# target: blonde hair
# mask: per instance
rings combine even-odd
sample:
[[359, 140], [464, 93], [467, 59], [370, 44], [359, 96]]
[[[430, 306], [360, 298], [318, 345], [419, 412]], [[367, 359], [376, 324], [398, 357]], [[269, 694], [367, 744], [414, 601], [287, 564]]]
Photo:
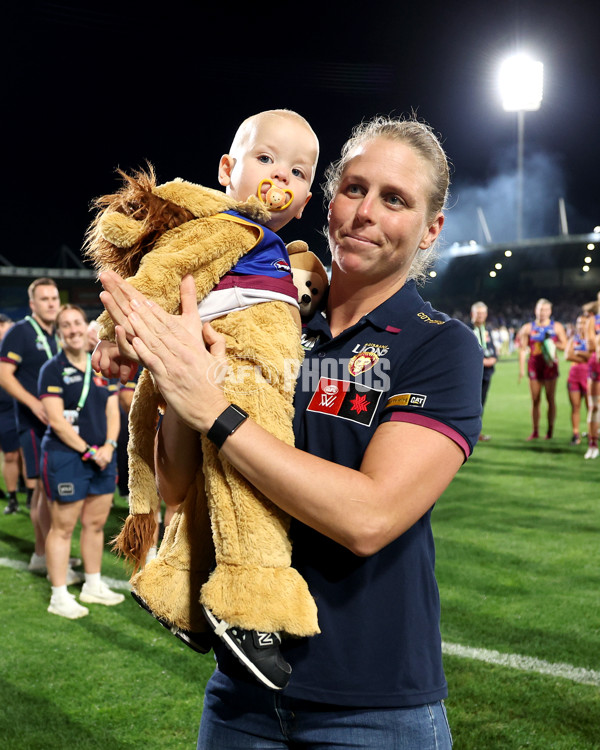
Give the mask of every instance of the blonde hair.
[[[384, 116], [377, 116], [354, 127], [350, 137], [342, 147], [340, 159], [332, 163], [325, 172], [325, 181], [322, 187], [328, 202], [332, 200], [337, 192], [345, 169], [359, 148], [366, 143], [377, 138], [382, 138], [406, 144], [430, 165], [430, 189], [428, 199], [428, 220], [432, 220], [446, 205], [450, 181], [450, 168], [448, 160], [439, 140], [430, 126], [414, 117], [395, 118]], [[426, 272], [436, 256], [435, 242], [430, 247], [417, 253], [409, 271], [408, 278], [424, 281]]]
[[28, 287], [28, 297], [30, 301], [34, 299], [35, 290], [40, 286], [52, 286], [58, 288], [56, 283], [53, 279], [46, 277], [42, 277], [34, 280]]

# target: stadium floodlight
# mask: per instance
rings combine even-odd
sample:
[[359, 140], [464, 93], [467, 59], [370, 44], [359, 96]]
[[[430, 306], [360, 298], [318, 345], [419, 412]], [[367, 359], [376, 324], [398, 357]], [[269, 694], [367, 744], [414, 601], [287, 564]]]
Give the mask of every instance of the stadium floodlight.
[[505, 60], [500, 69], [499, 84], [503, 107], [505, 111], [513, 111], [517, 113], [518, 146], [517, 155], [517, 241], [522, 240], [523, 186], [524, 115], [525, 111], [537, 111], [541, 105], [543, 93], [543, 63], [534, 60], [524, 53], [518, 53]]
[[500, 69], [499, 82], [503, 108], [507, 111], [537, 111], [541, 105], [543, 94], [543, 63], [535, 61], [525, 54], [519, 53], [505, 60]]

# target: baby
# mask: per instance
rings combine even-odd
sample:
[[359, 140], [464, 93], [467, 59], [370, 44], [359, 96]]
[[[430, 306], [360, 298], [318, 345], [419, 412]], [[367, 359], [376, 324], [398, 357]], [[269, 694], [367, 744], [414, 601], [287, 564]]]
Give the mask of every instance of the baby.
[[[315, 604], [304, 581], [290, 565], [289, 517], [249, 485], [219, 454], [220, 446], [248, 415], [282, 439], [292, 444], [293, 389], [283, 375], [291, 360], [300, 361], [298, 294], [292, 282], [286, 248], [275, 233], [293, 218], [300, 218], [310, 196], [319, 149], [316, 136], [304, 118], [288, 110], [271, 110], [254, 115], [241, 123], [229, 151], [219, 162], [219, 183], [226, 188], [226, 194], [179, 180], [156, 187], [152, 174], [128, 178], [122, 192], [95, 202], [101, 210], [88, 235], [87, 251], [100, 269], [111, 268], [131, 278], [135, 287], [173, 313], [178, 309], [181, 276], [192, 272], [196, 281], [200, 316], [225, 336], [231, 367], [223, 388], [232, 405], [217, 419], [207, 437], [202, 437], [202, 469], [166, 533], [157, 557], [131, 579], [135, 598], [176, 635], [198, 650], [205, 650], [194, 608], [200, 591], [201, 608], [210, 626], [246, 668], [272, 690], [286, 686], [291, 670], [279, 653], [280, 631], [297, 637], [319, 633]], [[138, 488], [139, 464], [153, 468], [147, 437], [156, 423], [156, 411], [147, 407], [154, 387], [143, 373], [135, 395], [130, 420], [130, 521], [154, 514], [148, 503], [149, 486]], [[94, 355], [95, 368], [105, 371], [117, 360], [114, 344], [102, 340]], [[144, 559], [145, 546], [137, 548], [126, 525], [118, 545], [139, 563]], [[115, 260], [121, 247], [139, 248], [148, 254], [130, 264]], [[114, 338], [114, 328], [104, 312], [100, 339]], [[146, 438], [138, 444], [134, 434], [137, 421], [144, 422]], [[150, 228], [154, 214], [169, 218], [159, 231]], [[212, 526], [215, 566], [211, 573], [213, 546], [207, 538]], [[257, 387], [256, 370], [262, 373]]]

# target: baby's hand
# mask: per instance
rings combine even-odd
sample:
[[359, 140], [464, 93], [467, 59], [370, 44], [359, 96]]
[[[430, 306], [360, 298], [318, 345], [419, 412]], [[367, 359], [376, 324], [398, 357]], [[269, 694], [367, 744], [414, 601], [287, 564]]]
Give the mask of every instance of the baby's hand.
[[120, 355], [117, 344], [109, 341], [102, 340], [97, 343], [92, 355], [92, 366], [96, 372], [100, 372], [106, 377], [115, 377], [118, 367], [111, 371], [111, 364], [115, 367], [116, 361]]
[[92, 365], [95, 371], [101, 372], [105, 377], [112, 378], [119, 378], [122, 382], [126, 382], [134, 375], [137, 368], [137, 362], [125, 358], [120, 352], [119, 346], [113, 342], [102, 340], [97, 345], [92, 355]]

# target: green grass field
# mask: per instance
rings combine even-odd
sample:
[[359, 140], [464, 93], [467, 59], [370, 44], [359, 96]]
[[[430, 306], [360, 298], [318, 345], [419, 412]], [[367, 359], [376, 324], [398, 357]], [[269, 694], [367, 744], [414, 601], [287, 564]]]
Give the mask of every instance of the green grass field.
[[[479, 445], [434, 510], [446, 669], [450, 690], [447, 706], [456, 748], [468, 750], [511, 750], [519, 748], [578, 750], [600, 748], [600, 599], [599, 594], [600, 460], [583, 461], [585, 446], [571, 447], [565, 363], [560, 377], [556, 437], [551, 441], [524, 442], [531, 431], [527, 382], [517, 385], [517, 362], [505, 361], [497, 366], [484, 417], [484, 431], [492, 435], [491, 443]], [[2, 605], [0, 655], [0, 745], [8, 750], [124, 749], [177, 750], [195, 747], [204, 686], [213, 666], [212, 655], [199, 656], [180, 644], [127, 597], [126, 603], [110, 608], [90, 604], [90, 616], [73, 622], [47, 614], [49, 582], [24, 570], [32, 550], [32, 529], [26, 512], [0, 518], [0, 591]], [[126, 580], [125, 565], [106, 550], [103, 576]], [[114, 535], [127, 508], [118, 497], [107, 526], [107, 537]], [[497, 652], [496, 664], [481, 660], [490, 652]], [[455, 655], [459, 647], [473, 649], [470, 656]]]

